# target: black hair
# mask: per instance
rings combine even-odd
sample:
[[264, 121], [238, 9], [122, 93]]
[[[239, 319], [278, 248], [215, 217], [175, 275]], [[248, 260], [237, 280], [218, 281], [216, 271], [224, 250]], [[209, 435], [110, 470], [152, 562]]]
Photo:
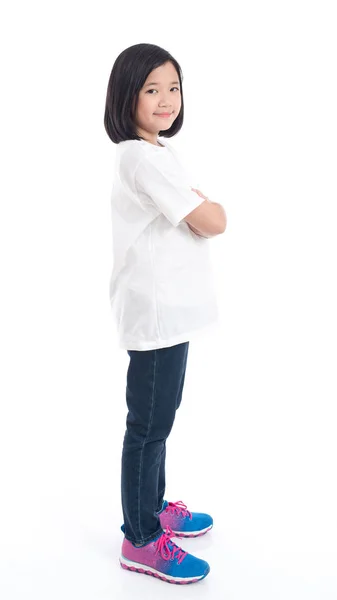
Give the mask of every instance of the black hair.
[[172, 63], [178, 73], [180, 84], [181, 107], [178, 115], [169, 129], [160, 131], [159, 135], [170, 138], [179, 132], [183, 124], [184, 108], [182, 86], [183, 75], [179, 64], [168, 51], [156, 45], [144, 43], [140, 43], [126, 48], [116, 59], [112, 69], [108, 83], [104, 119], [104, 127], [110, 139], [116, 144], [126, 140], [134, 139], [143, 140], [137, 133], [134, 117], [137, 108], [139, 92], [143, 86], [149, 74], [155, 69], [168, 61]]

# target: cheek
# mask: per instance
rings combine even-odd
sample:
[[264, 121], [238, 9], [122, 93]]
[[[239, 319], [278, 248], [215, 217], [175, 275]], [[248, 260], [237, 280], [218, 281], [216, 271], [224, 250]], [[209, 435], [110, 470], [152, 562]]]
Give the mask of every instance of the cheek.
[[141, 115], [146, 116], [153, 113], [155, 111], [156, 103], [154, 99], [153, 99], [150, 94], [147, 98], [143, 98], [141, 102], [139, 104], [139, 111]]

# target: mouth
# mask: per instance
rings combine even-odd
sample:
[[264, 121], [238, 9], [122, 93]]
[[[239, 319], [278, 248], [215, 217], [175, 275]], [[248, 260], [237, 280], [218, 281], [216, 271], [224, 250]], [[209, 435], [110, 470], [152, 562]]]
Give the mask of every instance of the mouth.
[[174, 113], [164, 113], [158, 114], [154, 113], [155, 116], [163, 118], [168, 118]]

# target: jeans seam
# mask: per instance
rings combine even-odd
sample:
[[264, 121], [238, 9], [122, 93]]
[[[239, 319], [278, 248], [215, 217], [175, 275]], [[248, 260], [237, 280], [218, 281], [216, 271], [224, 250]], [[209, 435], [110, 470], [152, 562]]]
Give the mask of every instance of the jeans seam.
[[152, 424], [153, 418], [154, 396], [155, 384], [156, 364], [157, 352], [154, 348], [154, 372], [152, 390], [152, 396], [151, 411], [148, 428], [141, 451], [140, 464], [139, 476], [138, 483], [138, 527], [142, 540], [141, 544], [145, 542], [140, 526], [140, 498], [141, 478], [143, 462], [143, 454], [145, 445], [148, 438], [149, 432]]

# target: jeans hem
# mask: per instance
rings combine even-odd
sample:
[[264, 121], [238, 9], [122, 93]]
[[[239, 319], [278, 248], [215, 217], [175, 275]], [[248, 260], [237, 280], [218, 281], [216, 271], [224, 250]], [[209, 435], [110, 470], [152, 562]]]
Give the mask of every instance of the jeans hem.
[[144, 545], [148, 543], [152, 540], [159, 536], [159, 534], [165, 533], [164, 532], [162, 528], [159, 528], [155, 534], [151, 534], [149, 537], [145, 538], [142, 540], [137, 540], [135, 541], [131, 539], [125, 535], [125, 538], [133, 544], [140, 544]]

